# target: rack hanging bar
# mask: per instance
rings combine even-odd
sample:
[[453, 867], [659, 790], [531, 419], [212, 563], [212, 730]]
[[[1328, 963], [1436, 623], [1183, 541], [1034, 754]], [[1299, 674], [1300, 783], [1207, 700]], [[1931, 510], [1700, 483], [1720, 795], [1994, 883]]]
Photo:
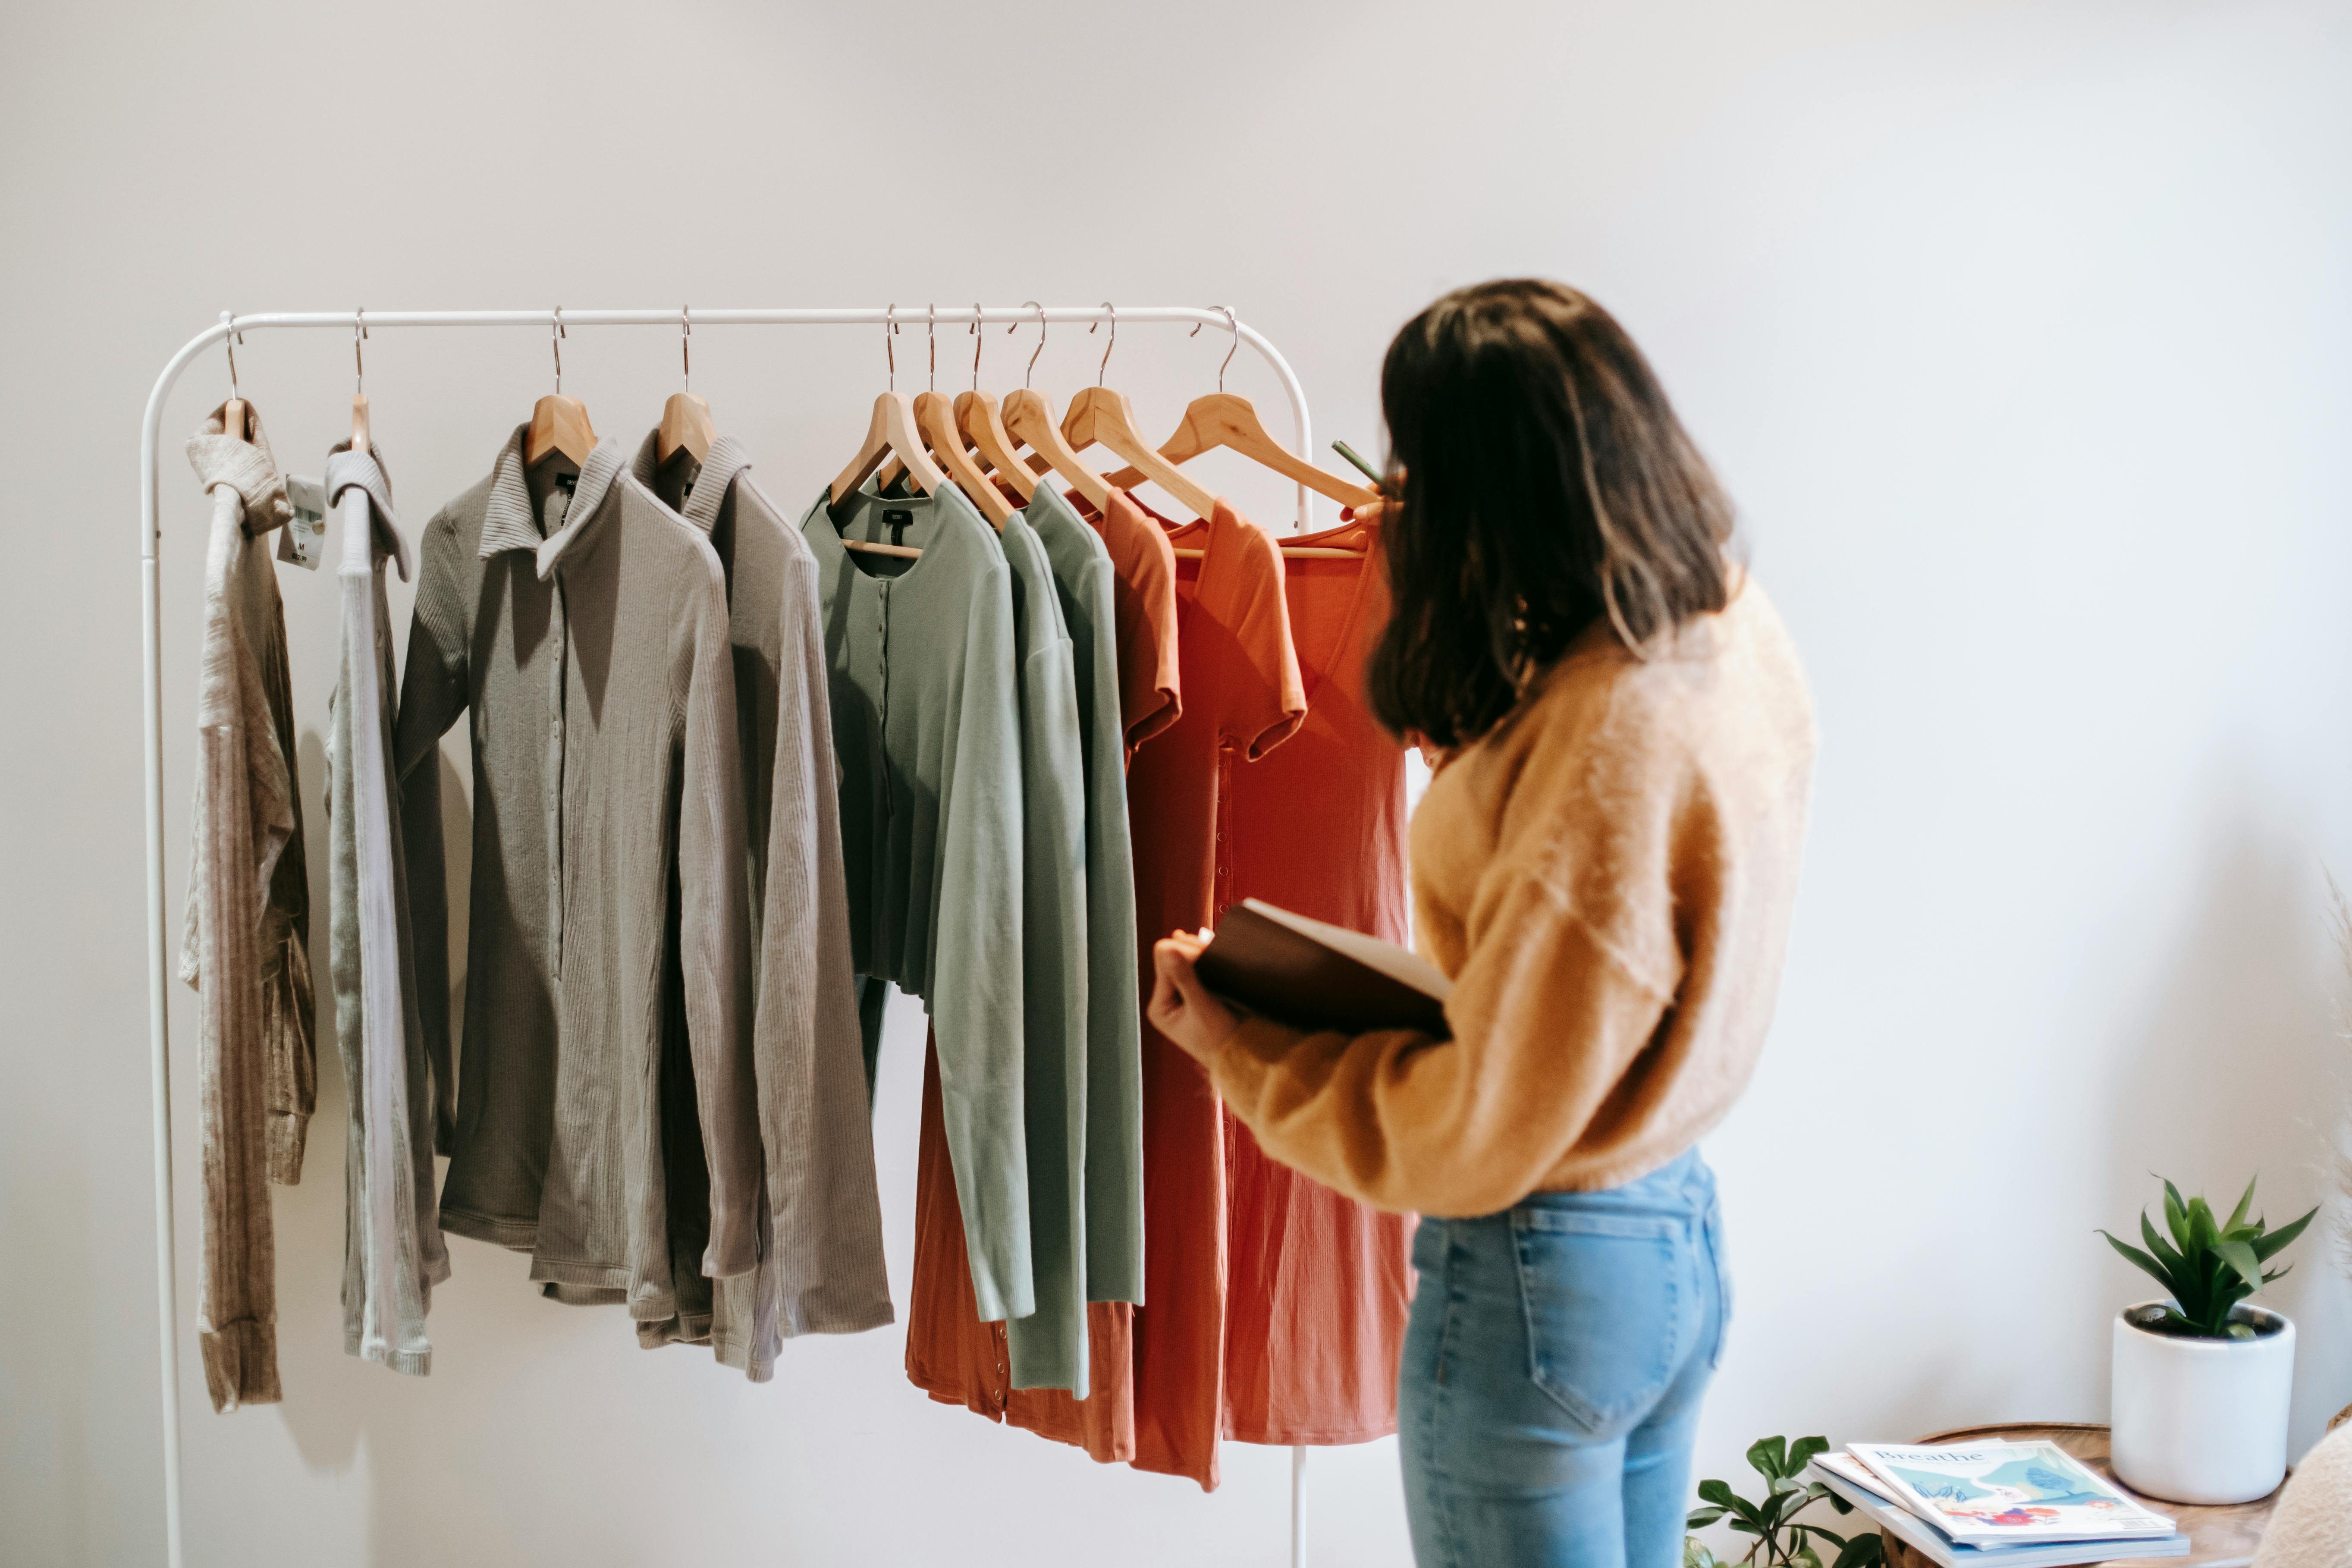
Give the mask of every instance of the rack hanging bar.
[[[161, 499], [158, 458], [163, 407], [180, 375], [197, 356], [235, 333], [285, 328], [358, 328], [361, 312], [353, 311], [228, 313], [181, 346], [161, 371], [145, 405], [141, 448], [141, 551], [142, 660], [152, 1156], [154, 1163], [166, 1568], [184, 1568], [175, 1243], [168, 1028], [168, 958], [163, 848], [162, 667], [159, 563]], [[1309, 412], [1301, 383], [1283, 355], [1257, 331], [1223, 308], [1117, 306], [1117, 319], [1128, 323], [1178, 322], [1228, 327], [1264, 359], [1280, 380], [1293, 410], [1297, 452], [1303, 458], [1313, 449]], [[888, 308], [775, 310], [695, 308], [693, 321], [703, 325], [879, 325], [890, 320]], [[553, 327], [554, 309], [516, 310], [365, 311], [367, 331], [404, 327]], [[1025, 304], [1007, 307], [941, 307], [935, 313], [940, 322], [1089, 322], [1114, 319], [1108, 306], [1045, 307]], [[563, 310], [563, 326], [678, 326], [686, 317], [682, 307], [638, 310]], [[1292, 1557], [1304, 1564], [1304, 1448], [1293, 1454]], [[1311, 532], [1313, 499], [1303, 484], [1297, 490], [1297, 528]]]

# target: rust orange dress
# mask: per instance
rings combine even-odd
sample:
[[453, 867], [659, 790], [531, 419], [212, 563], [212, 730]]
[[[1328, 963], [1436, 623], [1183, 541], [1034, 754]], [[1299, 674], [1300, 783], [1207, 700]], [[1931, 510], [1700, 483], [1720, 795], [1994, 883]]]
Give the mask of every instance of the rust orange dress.
[[[1375, 1210], [1270, 1160], [1238, 1118], [1226, 1117], [1228, 1278], [1225, 1343], [1225, 1436], [1251, 1443], [1333, 1445], [1367, 1441], [1396, 1430], [1396, 1373], [1410, 1308], [1412, 1217]], [[1357, 523], [1309, 536], [1284, 536], [1283, 544], [1330, 544], [1364, 531], [1374, 548], [1360, 560], [1286, 558], [1284, 593], [1308, 708], [1303, 726], [1276, 752], [1236, 771], [1228, 817], [1234, 881], [1216, 910], [1249, 896], [1402, 945], [1410, 942], [1403, 750], [1370, 714], [1363, 694], [1363, 665], [1386, 617], [1385, 580], [1375, 531]]]
[[[1206, 926], [1234, 896], [1234, 851], [1230, 816], [1236, 776], [1291, 737], [1307, 710], [1285, 605], [1282, 558], [1273, 539], [1220, 501], [1211, 517], [1170, 531], [1172, 546], [1202, 551], [1201, 559], [1178, 561], [1178, 645], [1183, 703], [1180, 719], [1136, 755], [1129, 776], [1139, 924], [1144, 952], [1168, 931]], [[1217, 1444], [1223, 1427], [1226, 1306], [1225, 1117], [1203, 1069], [1146, 1022], [1143, 1029], [1146, 1301], [1133, 1313], [1136, 1467], [1192, 1478], [1209, 1489], [1218, 1483]]]

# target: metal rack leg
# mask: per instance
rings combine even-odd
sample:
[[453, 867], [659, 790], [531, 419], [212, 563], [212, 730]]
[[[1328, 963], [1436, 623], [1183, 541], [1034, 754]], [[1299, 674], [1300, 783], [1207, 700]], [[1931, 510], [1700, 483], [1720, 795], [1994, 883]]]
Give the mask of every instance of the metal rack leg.
[[183, 1568], [179, 1394], [176, 1323], [176, 1278], [165, 973], [160, 756], [161, 739], [158, 563], [151, 553], [142, 560], [142, 595], [144, 624], [144, 703], [147, 813], [146, 836], [150, 962], [151, 1081], [160, 1351], [160, 1391], [167, 1568]]
[[1306, 1472], [1307, 1450], [1306, 1445], [1294, 1445], [1292, 1448], [1290, 1552], [1291, 1568], [1307, 1568], [1306, 1499]]

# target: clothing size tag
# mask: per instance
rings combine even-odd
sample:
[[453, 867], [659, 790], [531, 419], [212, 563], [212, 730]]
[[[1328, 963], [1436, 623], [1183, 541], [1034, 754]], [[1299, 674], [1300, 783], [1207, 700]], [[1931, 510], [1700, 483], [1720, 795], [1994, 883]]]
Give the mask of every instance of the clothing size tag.
[[285, 481], [292, 516], [281, 531], [276, 559], [316, 571], [324, 554], [324, 520], [326, 502], [323, 482], [319, 479], [289, 475]]
[[895, 545], [904, 546], [904, 531], [915, 521], [912, 510], [898, 509], [885, 509], [882, 514], [884, 523], [891, 531], [891, 542]]

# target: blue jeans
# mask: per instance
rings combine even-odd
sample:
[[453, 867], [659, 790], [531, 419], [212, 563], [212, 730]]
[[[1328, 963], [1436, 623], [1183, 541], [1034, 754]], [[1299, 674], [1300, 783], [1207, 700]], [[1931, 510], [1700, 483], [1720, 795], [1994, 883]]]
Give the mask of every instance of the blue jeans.
[[1691, 1454], [1701, 1396], [1719, 1359], [1730, 1304], [1713, 1174], [1693, 1149], [1654, 1174], [1601, 1192], [1538, 1194], [1509, 1211], [1471, 1220], [1423, 1219], [1413, 1247], [1418, 1283], [1400, 1370], [1400, 1430], [1408, 1516], [1418, 1568], [1677, 1568], [1689, 1499]]

